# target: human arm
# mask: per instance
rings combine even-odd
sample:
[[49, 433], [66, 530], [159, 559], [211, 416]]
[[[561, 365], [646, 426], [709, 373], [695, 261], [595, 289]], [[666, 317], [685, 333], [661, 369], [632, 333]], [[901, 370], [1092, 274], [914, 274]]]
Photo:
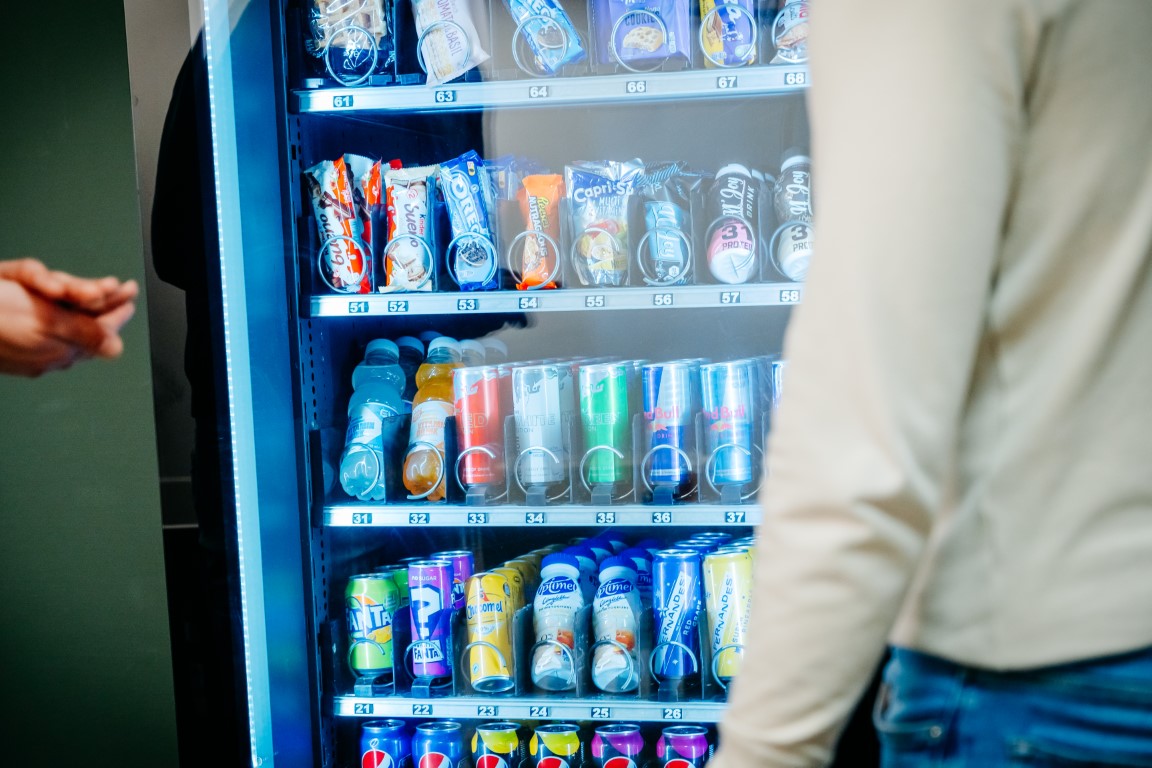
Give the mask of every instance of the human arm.
[[812, 10], [810, 112], [812, 125], [817, 250], [805, 295], [788, 331], [783, 403], [773, 425], [759, 539], [752, 618], [743, 667], [733, 689], [714, 768], [820, 765], [828, 761], [835, 740], [878, 661], [947, 495], [958, 431], [982, 336], [1024, 125], [1025, 88], [1043, 24], [1034, 2], [923, 3], [916, 0], [880, 1], [820, 0]]

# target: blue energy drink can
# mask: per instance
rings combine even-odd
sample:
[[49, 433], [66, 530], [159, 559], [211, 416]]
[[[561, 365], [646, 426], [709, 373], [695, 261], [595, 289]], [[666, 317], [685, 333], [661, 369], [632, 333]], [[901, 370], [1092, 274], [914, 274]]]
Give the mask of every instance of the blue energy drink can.
[[404, 721], [396, 719], [374, 720], [366, 722], [361, 726], [360, 747], [361, 758], [359, 765], [363, 768], [411, 768], [411, 740]]
[[641, 369], [646, 450], [650, 452], [647, 471], [651, 483], [684, 486], [692, 483], [693, 471], [691, 459], [695, 449], [694, 419], [698, 394], [699, 367], [693, 360], [644, 365]]
[[702, 406], [706, 439], [705, 447], [712, 459], [712, 481], [717, 485], [735, 484], [742, 485], [754, 480], [754, 460], [758, 386], [757, 365], [755, 360], [738, 360], [701, 366], [701, 384]]
[[677, 679], [688, 677], [700, 670], [700, 654], [698, 624], [701, 612], [701, 599], [702, 557], [700, 552], [684, 549], [670, 549], [657, 552], [652, 564], [653, 586], [653, 606], [655, 619], [656, 647], [653, 652], [652, 667], [658, 678]]

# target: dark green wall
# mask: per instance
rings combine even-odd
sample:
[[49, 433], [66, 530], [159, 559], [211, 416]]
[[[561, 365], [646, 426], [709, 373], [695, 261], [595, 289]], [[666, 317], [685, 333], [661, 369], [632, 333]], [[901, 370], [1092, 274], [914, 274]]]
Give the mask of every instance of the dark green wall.
[[[4, 765], [175, 766], [176, 750], [147, 329], [143, 304], [125, 332], [126, 350], [122, 360], [91, 362], [32, 381], [0, 376], [0, 750]], [[10, 21], [0, 60], [6, 81], [0, 123], [0, 260], [32, 254], [55, 267], [87, 275], [112, 274], [143, 279], [123, 10], [120, 0], [68, 0], [52, 4], [49, 15]]]

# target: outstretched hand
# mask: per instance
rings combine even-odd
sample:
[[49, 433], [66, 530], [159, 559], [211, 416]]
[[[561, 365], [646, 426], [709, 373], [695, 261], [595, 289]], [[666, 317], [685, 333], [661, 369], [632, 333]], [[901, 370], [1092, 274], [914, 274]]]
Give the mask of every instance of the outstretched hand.
[[113, 277], [89, 279], [50, 269], [32, 258], [12, 261], [0, 261], [0, 373], [33, 376], [68, 367], [78, 360], [90, 357], [116, 358], [123, 352], [123, 344], [119, 332], [135, 312], [134, 300], [139, 292], [135, 281], [122, 282]]

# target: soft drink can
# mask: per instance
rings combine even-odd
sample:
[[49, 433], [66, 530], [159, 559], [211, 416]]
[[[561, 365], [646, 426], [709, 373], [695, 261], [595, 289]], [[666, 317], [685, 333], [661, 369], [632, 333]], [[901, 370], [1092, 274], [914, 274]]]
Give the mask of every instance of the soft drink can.
[[536, 727], [530, 742], [530, 752], [534, 768], [580, 768], [584, 763], [578, 725], [569, 723], [552, 723]]
[[394, 671], [393, 622], [400, 606], [398, 590], [391, 576], [373, 573], [357, 575], [350, 578], [346, 588], [346, 613], [349, 636], [349, 663], [353, 672], [360, 676], [376, 677]]
[[512, 374], [513, 397], [518, 451], [522, 457], [520, 463], [521, 481], [527, 485], [545, 485], [564, 482], [568, 476], [568, 451], [566, 438], [573, 414], [572, 381], [569, 367], [561, 363], [514, 367]]
[[388, 564], [374, 569], [374, 573], [391, 578], [396, 585], [398, 591], [399, 605], [401, 609], [408, 607], [409, 603], [409, 599], [407, 579], [407, 566], [398, 564]]
[[471, 754], [474, 768], [519, 768], [521, 762], [519, 727], [518, 723], [507, 721], [477, 724], [471, 743]]
[[647, 365], [642, 368], [643, 401], [646, 447], [650, 454], [648, 474], [652, 483], [671, 484], [682, 486], [692, 481], [691, 457], [694, 452], [694, 406], [697, 400], [697, 383], [699, 367], [688, 361]]
[[520, 571], [524, 579], [524, 584], [526, 591], [534, 586], [539, 580], [539, 564], [537, 560], [529, 554], [508, 560], [504, 565], [515, 568]]
[[513, 613], [523, 607], [526, 603], [523, 581], [523, 575], [516, 569], [506, 565], [491, 569], [490, 573], [502, 575], [508, 584]]
[[711, 457], [712, 480], [716, 485], [733, 484], [743, 485], [754, 480], [754, 463], [757, 380], [755, 362], [749, 359], [701, 366], [702, 405], [706, 438], [706, 449]]
[[459, 722], [451, 720], [443, 720], [424, 723], [415, 727], [415, 732], [412, 742], [412, 752], [413, 768], [462, 768], [465, 764], [465, 750], [463, 729]]
[[630, 723], [614, 723], [596, 727], [591, 744], [591, 751], [596, 768], [637, 768], [645, 745], [639, 725]]
[[694, 725], [681, 725], [664, 728], [657, 744], [657, 765], [661, 768], [702, 768], [709, 760], [711, 748], [706, 727]]
[[452, 609], [457, 610], [464, 608], [465, 596], [465, 584], [475, 571], [474, 557], [472, 552], [463, 550], [440, 551], [431, 555], [431, 559], [448, 561], [452, 566]]
[[713, 668], [720, 681], [726, 683], [736, 675], [741, 664], [750, 618], [753, 557], [747, 550], [731, 550], [713, 553], [704, 557], [703, 574], [708, 629], [713, 659]]
[[451, 620], [453, 612], [452, 603], [452, 563], [441, 560], [424, 560], [409, 565], [410, 610], [412, 635], [411, 658], [411, 670], [418, 677], [444, 677], [451, 674], [452, 662], [450, 651]]
[[631, 363], [617, 362], [581, 366], [578, 373], [580, 410], [585, 453], [591, 452], [587, 459], [587, 479], [590, 485], [624, 483], [628, 478], [627, 466], [631, 451], [631, 438], [629, 396], [629, 384], [633, 369]]
[[395, 719], [367, 721], [361, 726], [360, 747], [360, 768], [411, 768], [411, 740], [404, 721]]
[[468, 672], [471, 685], [477, 692], [486, 693], [503, 692], [515, 686], [512, 671], [512, 594], [507, 578], [499, 573], [490, 572], [473, 575], [467, 582], [466, 603], [467, 642], [470, 646], [468, 654]]
[[504, 480], [504, 439], [502, 402], [500, 388], [500, 372], [496, 365], [456, 369], [453, 373], [454, 404], [459, 448], [463, 457], [461, 461], [460, 478], [465, 486], [502, 484]]
[[665, 548], [665, 543], [659, 539], [649, 538], [637, 542], [635, 546], [638, 548], [647, 550], [653, 556], [659, 551]]
[[679, 679], [687, 677], [699, 670], [700, 656], [698, 626], [701, 609], [701, 554], [695, 551], [682, 549], [669, 549], [656, 553], [653, 563], [653, 604], [657, 646], [653, 652], [653, 670], [658, 677], [666, 679]]
[[672, 546], [677, 549], [686, 549], [698, 552], [702, 557], [715, 549], [718, 545], [710, 541], [694, 539], [676, 541]]
[[709, 532], [707, 531], [694, 534], [688, 538], [691, 540], [700, 541], [705, 541], [719, 545], [729, 543], [733, 538], [731, 534], [720, 532]]

